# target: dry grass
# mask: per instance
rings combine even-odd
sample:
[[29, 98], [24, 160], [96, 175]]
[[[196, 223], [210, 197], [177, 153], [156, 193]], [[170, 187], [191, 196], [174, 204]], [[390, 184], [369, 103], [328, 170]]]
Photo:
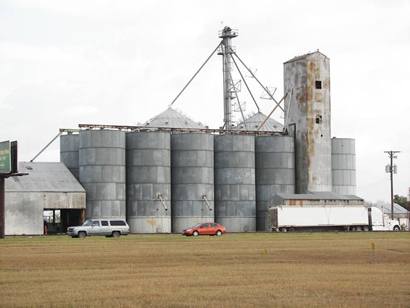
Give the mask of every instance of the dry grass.
[[6, 238], [0, 241], [0, 306], [120, 306], [213, 307], [286, 306], [410, 306], [410, 233], [355, 233], [273, 234], [264, 233], [260, 234], [233, 234], [220, 237], [187, 238], [177, 235], [132, 235], [118, 239], [100, 238], [73, 239], [63, 236]]

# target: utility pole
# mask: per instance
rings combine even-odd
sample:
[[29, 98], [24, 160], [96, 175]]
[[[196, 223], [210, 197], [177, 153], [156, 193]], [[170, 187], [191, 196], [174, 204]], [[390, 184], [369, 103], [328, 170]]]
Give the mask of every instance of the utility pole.
[[386, 173], [390, 173], [390, 177], [391, 199], [391, 219], [393, 219], [393, 210], [394, 212], [393, 206], [394, 202], [393, 185], [393, 174], [396, 173], [397, 173], [397, 166], [395, 165], [393, 165], [393, 159], [397, 158], [397, 153], [400, 153], [400, 151], [386, 151], [383, 153], [387, 153], [390, 159], [390, 165], [387, 165], [386, 168]]

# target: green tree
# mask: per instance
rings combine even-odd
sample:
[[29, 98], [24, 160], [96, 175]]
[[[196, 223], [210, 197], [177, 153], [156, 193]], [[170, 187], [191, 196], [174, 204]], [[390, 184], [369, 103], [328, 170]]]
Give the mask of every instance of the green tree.
[[407, 209], [410, 210], [410, 206], [408, 201], [407, 198], [407, 197], [402, 196], [398, 195], [394, 195], [394, 203], [398, 204]]

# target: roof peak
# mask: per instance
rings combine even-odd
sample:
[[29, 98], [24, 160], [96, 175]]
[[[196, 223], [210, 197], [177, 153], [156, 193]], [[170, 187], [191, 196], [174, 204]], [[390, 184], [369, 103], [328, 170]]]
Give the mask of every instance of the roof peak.
[[145, 126], [159, 128], [157, 127], [164, 128], [166, 127], [171, 128], [206, 128], [201, 122], [196, 122], [181, 112], [169, 106], [168, 108], [151, 119], [144, 124]]
[[317, 51], [309, 52], [308, 53], [298, 56], [296, 56], [293, 58], [284, 62], [284, 64], [300, 60], [307, 58], [313, 55], [319, 55], [325, 57], [327, 59], [329, 59], [326, 55], [319, 51], [319, 49], [315, 50]]
[[[259, 111], [257, 112], [249, 115], [245, 120], [245, 121], [240, 122], [235, 128], [237, 130], [245, 130], [254, 131], [258, 129], [261, 124], [265, 121], [264, 125], [262, 126], [261, 131], [282, 131], [283, 129], [283, 125], [277, 121], [269, 117], [266, 121], [267, 115]], [[246, 122], [246, 126], [245, 128], [245, 124]]]

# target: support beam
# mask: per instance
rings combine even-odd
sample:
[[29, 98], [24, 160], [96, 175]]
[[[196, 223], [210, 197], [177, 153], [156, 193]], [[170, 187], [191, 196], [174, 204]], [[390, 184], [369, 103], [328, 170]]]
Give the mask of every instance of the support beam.
[[234, 64], [241, 77], [242, 81], [243, 80], [246, 87], [253, 101], [257, 108], [258, 112], [260, 112], [260, 110], [259, 106], [256, 101], [256, 100], [253, 95], [245, 79], [236, 62], [234, 58], [231, 55]]
[[62, 133], [61, 129], [58, 134], [45, 146], [41, 149], [39, 153], [33, 157], [34, 158], [29, 161], [32, 162], [48, 148]]
[[[267, 89], [259, 80], [255, 75], [246, 65], [239, 57], [234, 51], [233, 53], [236, 57], [247, 70], [251, 75], [259, 84], [273, 101], [278, 105], [279, 105], [279, 104], [273, 96]], [[281, 107], [281, 106], [279, 106], [282, 110], [283, 112], [284, 110], [285, 109]]]
[[195, 73], [186, 84], [183, 88], [173, 100], [169, 106], [172, 106], [175, 102], [189, 85], [202, 69], [213, 55], [219, 48], [222, 42], [221, 41], [208, 57], [205, 61]]
[[257, 129], [257, 131], [259, 131], [270, 117], [280, 104], [286, 97], [287, 96], [287, 92], [278, 103], [268, 115], [265, 119], [260, 125]]

